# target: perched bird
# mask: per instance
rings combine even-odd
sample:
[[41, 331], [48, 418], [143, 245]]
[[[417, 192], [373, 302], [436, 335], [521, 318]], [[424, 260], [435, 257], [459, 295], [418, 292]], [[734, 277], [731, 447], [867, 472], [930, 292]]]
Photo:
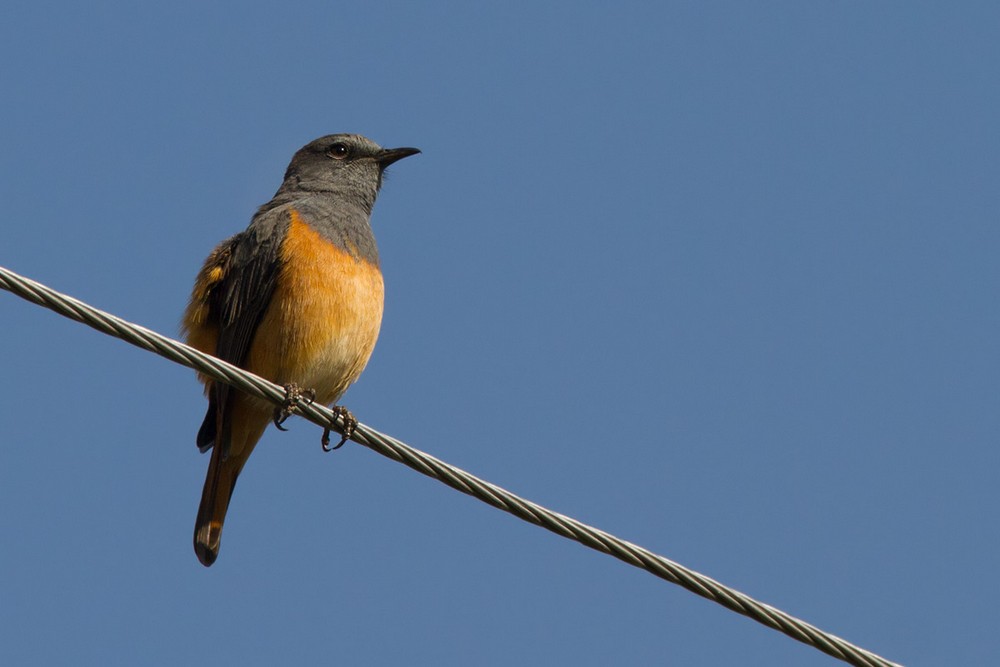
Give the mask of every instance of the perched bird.
[[[247, 229], [227, 239], [211, 252], [199, 273], [182, 324], [188, 344], [288, 388], [300, 387], [321, 404], [332, 404], [361, 375], [377, 340], [383, 309], [383, 280], [370, 217], [387, 166], [420, 150], [413, 148], [385, 149], [363, 136], [337, 133], [314, 140], [295, 153], [275, 196], [258, 210]], [[272, 405], [200, 375], [210, 404], [196, 439], [201, 452], [213, 449], [194, 531], [194, 549], [202, 565], [209, 566], [217, 559], [224, 520], [237, 477], [269, 422], [278, 418]]]

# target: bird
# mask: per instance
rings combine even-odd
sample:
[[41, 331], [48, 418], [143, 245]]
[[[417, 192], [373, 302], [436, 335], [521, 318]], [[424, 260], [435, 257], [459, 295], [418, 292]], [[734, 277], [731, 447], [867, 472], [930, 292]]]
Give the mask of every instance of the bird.
[[[370, 218], [387, 166], [421, 151], [413, 147], [385, 148], [358, 134], [331, 134], [311, 141], [295, 153], [273, 198], [258, 209], [247, 228], [223, 241], [211, 252], [198, 273], [180, 326], [189, 345], [286, 387], [286, 391], [330, 406], [362, 374], [377, 341], [383, 313], [384, 284]], [[198, 560], [208, 568], [218, 559], [223, 526], [237, 478], [270, 421], [279, 425], [290, 410], [276, 411], [272, 405], [199, 373], [209, 405], [196, 439], [199, 449], [211, 455], [194, 531], [194, 547]]]

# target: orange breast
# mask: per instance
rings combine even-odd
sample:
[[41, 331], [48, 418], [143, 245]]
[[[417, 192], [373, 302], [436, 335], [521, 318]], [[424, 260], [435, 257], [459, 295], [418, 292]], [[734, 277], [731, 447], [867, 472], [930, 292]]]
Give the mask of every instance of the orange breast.
[[247, 361], [247, 369], [280, 384], [293, 382], [305, 389], [314, 389], [320, 402], [328, 404], [336, 400], [358, 377], [368, 361], [377, 340], [383, 311], [384, 285], [379, 269], [326, 241], [293, 210], [288, 233], [281, 250], [283, 265], [276, 289], [250, 349]]

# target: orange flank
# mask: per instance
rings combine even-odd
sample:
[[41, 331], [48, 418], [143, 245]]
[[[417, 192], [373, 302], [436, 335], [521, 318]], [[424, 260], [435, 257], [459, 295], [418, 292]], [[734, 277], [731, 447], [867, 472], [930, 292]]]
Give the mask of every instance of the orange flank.
[[[218, 338], [218, 323], [210, 320], [209, 298], [211, 293], [224, 278], [233, 247], [228, 243], [224, 242], [214, 249], [205, 262], [196, 279], [192, 297], [183, 317], [182, 326], [188, 344], [202, 352], [215, 355]], [[208, 386], [209, 378], [199, 373], [199, 379]]]

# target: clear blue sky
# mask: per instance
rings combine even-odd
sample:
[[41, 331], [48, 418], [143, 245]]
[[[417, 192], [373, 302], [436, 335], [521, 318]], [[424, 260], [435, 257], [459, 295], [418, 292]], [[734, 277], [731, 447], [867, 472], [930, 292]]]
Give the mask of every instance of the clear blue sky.
[[[145, 326], [174, 335], [197, 268], [214, 243], [239, 230], [276, 188], [292, 152], [318, 135], [346, 130], [425, 152], [393, 167], [373, 216], [387, 284], [386, 317], [373, 361], [344, 401], [362, 421], [547, 506], [629, 539], [908, 666], [996, 664], [1000, 398], [1000, 140], [1000, 10], [995, 3], [556, 3], [126, 3], [8, 2], [0, 20], [2, 264]], [[193, 445], [205, 404], [192, 372], [0, 293], [0, 664], [699, 665], [836, 665], [833, 659], [658, 579], [487, 507], [356, 445], [323, 455], [316, 426], [294, 419], [289, 433], [268, 432], [239, 482], [219, 562], [207, 570], [195, 560], [190, 537], [207, 461]]]

